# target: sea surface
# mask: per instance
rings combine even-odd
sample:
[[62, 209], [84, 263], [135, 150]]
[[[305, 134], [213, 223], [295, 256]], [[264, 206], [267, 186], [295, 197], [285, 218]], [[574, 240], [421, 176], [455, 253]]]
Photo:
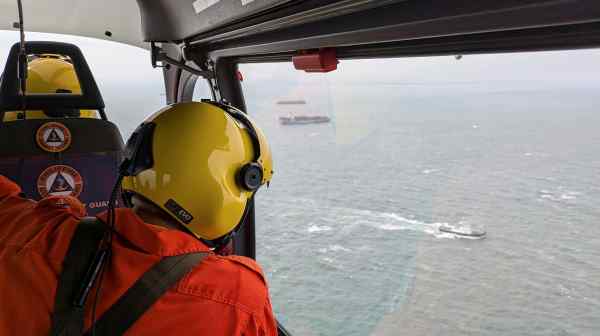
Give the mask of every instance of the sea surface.
[[[600, 335], [600, 96], [597, 89], [573, 84], [543, 89], [539, 82], [505, 82], [496, 83], [384, 84], [328, 84], [304, 97], [311, 113], [329, 115], [332, 123], [298, 126], [281, 126], [277, 119], [281, 112], [275, 101], [302, 92], [297, 83], [244, 83], [248, 110], [265, 130], [274, 151], [275, 175], [270, 187], [257, 195], [257, 254], [269, 281], [272, 299], [278, 319], [295, 335]], [[467, 239], [438, 231], [441, 225], [487, 231], [486, 239]]]

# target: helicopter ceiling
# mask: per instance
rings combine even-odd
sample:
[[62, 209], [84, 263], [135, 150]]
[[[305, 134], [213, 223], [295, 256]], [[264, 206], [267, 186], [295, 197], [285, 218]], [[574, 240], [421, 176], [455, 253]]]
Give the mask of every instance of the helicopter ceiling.
[[[75, 35], [119, 42], [147, 49], [151, 47], [144, 41], [180, 41], [187, 37], [210, 30], [217, 26], [221, 26], [279, 5], [289, 2], [289, 0], [246, 0], [226, 1], [216, 0], [150, 1], [144, 0], [132, 1], [113, 0], [99, 1], [56, 0], [51, 1], [23, 0], [23, 5], [26, 31]], [[14, 23], [18, 21], [17, 0], [0, 0], [0, 30], [16, 30]]]
[[[26, 31], [79, 35], [114, 41], [149, 49], [149, 44], [143, 41], [173, 42], [210, 53], [212, 57], [231, 56], [276, 55], [302, 50], [326, 47], [338, 47], [340, 55], [349, 57], [368, 56], [370, 47], [380, 48], [375, 54], [406, 55], [457, 53], [462, 50], [476, 52], [519, 50], [535, 50], [600, 46], [600, 4], [595, 0], [510, 0], [502, 1], [486, 0], [467, 2], [462, 1], [358, 0], [181, 0], [177, 1], [163, 0], [116, 0], [94, 1], [58, 0], [51, 1], [23, 0]], [[17, 0], [0, 0], [0, 29], [14, 30], [13, 25], [17, 20]]]
[[[143, 42], [140, 23], [140, 12], [135, 1], [112, 0], [92, 1], [62, 0], [22, 0], [24, 15], [24, 25], [25, 31], [75, 35], [95, 38], [119, 42], [144, 48], [149, 48], [148, 44]], [[12, 25], [18, 21], [17, 0], [0, 0], [0, 30], [19, 30]]]

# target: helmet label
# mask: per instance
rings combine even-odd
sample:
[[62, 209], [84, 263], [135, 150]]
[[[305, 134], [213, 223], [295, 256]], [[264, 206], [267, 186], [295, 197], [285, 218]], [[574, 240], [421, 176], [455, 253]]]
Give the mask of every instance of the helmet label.
[[70, 196], [77, 197], [81, 194], [83, 187], [83, 180], [80, 174], [76, 170], [71, 167], [63, 165], [55, 165], [47, 168], [41, 173], [37, 180], [37, 186], [38, 192], [42, 198], [49, 196]]
[[36, 141], [39, 147], [45, 151], [53, 153], [61, 152], [65, 150], [70, 146], [72, 137], [70, 130], [66, 126], [61, 123], [55, 122], [49, 122], [44, 124], [37, 130], [36, 135]]
[[188, 224], [193, 220], [193, 216], [176, 202], [172, 199], [169, 199], [164, 205], [167, 210], [173, 215], [181, 221], [186, 224]]

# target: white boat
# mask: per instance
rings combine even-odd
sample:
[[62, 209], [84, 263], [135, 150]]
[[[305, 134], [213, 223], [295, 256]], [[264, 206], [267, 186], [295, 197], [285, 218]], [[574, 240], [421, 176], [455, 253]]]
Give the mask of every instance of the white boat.
[[455, 227], [447, 225], [443, 225], [439, 227], [439, 231], [441, 232], [453, 234], [459, 236], [477, 238], [483, 238], [486, 236], [486, 232], [483, 230], [459, 227]]

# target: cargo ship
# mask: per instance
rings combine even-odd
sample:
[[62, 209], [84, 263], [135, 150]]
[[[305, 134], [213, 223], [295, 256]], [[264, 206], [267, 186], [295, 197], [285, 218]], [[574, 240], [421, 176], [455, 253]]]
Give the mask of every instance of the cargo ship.
[[283, 110], [287, 110], [287, 116], [280, 116], [279, 121], [281, 125], [301, 125], [310, 124], [327, 123], [332, 120], [327, 116], [319, 115], [310, 115], [306, 113], [307, 110], [306, 105], [307, 105], [305, 100], [283, 100], [276, 103], [276, 104], [281, 106]]

